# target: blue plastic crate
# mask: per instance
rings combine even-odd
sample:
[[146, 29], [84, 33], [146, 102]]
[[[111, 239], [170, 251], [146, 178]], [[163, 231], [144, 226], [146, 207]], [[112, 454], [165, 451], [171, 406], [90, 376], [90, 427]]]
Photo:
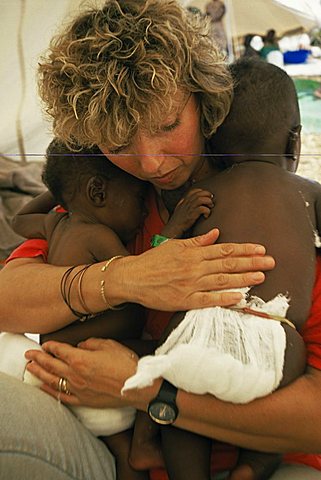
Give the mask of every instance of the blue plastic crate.
[[295, 64], [304, 63], [307, 59], [309, 55], [312, 52], [309, 50], [302, 49], [300, 50], [292, 51], [288, 51], [283, 54], [284, 59], [284, 63], [289, 64]]

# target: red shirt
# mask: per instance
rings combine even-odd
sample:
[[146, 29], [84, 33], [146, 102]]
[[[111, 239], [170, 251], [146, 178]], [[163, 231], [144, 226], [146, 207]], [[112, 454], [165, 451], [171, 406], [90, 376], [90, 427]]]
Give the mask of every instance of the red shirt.
[[[305, 342], [307, 350], [307, 361], [308, 365], [321, 370], [321, 255], [317, 259], [316, 279], [313, 292], [313, 301], [309, 317], [301, 333]], [[150, 196], [148, 200], [149, 214], [145, 221], [144, 228], [138, 235], [133, 243], [127, 247], [131, 253], [138, 254], [149, 249], [151, 238], [155, 233], [160, 233], [164, 225], [159, 215], [154, 191], [151, 189]], [[213, 446], [212, 461], [213, 471], [218, 471], [227, 470], [233, 467], [237, 459], [237, 449], [230, 445], [220, 443], [214, 441]], [[46, 241], [42, 240], [27, 240], [12, 253], [7, 262], [15, 258], [21, 258], [42, 256], [46, 262], [48, 247]], [[146, 330], [152, 338], [158, 339], [166, 326], [172, 314], [171, 312], [162, 312], [150, 310], [147, 317]], [[290, 463], [299, 463], [308, 465], [321, 471], [321, 455], [311, 454], [286, 454], [284, 460]], [[151, 472], [151, 480], [167, 480], [167, 476], [164, 470], [159, 469]]]

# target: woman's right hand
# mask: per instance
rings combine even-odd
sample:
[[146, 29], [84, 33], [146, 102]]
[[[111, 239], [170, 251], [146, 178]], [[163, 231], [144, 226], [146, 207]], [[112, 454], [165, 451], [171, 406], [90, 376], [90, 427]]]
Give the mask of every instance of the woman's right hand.
[[[233, 292], [221, 292], [220, 290], [238, 288], [256, 285], [262, 283], [265, 277], [263, 271], [274, 269], [275, 264], [274, 259], [266, 254], [263, 246], [255, 244], [215, 244], [219, 234], [219, 230], [215, 229], [206, 234], [189, 239], [183, 240], [170, 240], [157, 247], [137, 256], [128, 256], [112, 264], [109, 274], [108, 284], [111, 288], [109, 292], [110, 301], [114, 304], [129, 301], [141, 304], [149, 308], [170, 311], [184, 310], [216, 306], [226, 306], [238, 303], [242, 297], [241, 293]], [[125, 287], [122, 298], [111, 298], [113, 287], [113, 278]], [[118, 268], [114, 269], [117, 262]]]

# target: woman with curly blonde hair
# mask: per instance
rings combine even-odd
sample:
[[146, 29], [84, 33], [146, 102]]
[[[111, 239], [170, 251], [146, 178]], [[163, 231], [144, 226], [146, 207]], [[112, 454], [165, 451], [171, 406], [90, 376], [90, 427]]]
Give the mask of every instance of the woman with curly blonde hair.
[[155, 136], [169, 113], [179, 106], [187, 95], [195, 94], [199, 106], [202, 132], [205, 138], [211, 137], [228, 113], [232, 94], [232, 81], [224, 59], [208, 35], [209, 25], [198, 16], [189, 14], [174, 1], [155, 1], [130, 0], [107, 2], [101, 10], [92, 10], [85, 13], [62, 33], [52, 40], [48, 54], [39, 66], [40, 82], [40, 93], [48, 113], [54, 120], [54, 134], [69, 144], [76, 142], [84, 146], [105, 145], [112, 151], [128, 146], [140, 128]]
[[[47, 333], [70, 324], [79, 316], [94, 314], [127, 302], [138, 303], [151, 309], [146, 326], [147, 333], [156, 340], [170, 318], [157, 310], [170, 312], [218, 305], [227, 306], [237, 303], [243, 296], [232, 290], [264, 282], [264, 271], [274, 268], [274, 260], [265, 254], [265, 247], [254, 244], [215, 244], [219, 231], [214, 230], [205, 235], [187, 240], [172, 240], [157, 248], [148, 250], [152, 238], [168, 220], [170, 203], [177, 200], [194, 182], [214, 173], [218, 168], [211, 157], [211, 138], [228, 113], [232, 96], [232, 81], [225, 62], [208, 35], [208, 26], [200, 17], [189, 14], [174, 0], [107, 0], [102, 8], [95, 8], [82, 13], [52, 40], [48, 53], [40, 62], [39, 73], [40, 93], [48, 114], [52, 117], [54, 134], [77, 152], [77, 146], [97, 146], [113, 163], [129, 173], [151, 184], [148, 201], [149, 215], [131, 250], [135, 254], [94, 264], [84, 270], [83, 266], [61, 267], [45, 264], [46, 246], [38, 241], [29, 241], [17, 249], [0, 275], [1, 301], [0, 325], [1, 331]], [[182, 391], [176, 392], [158, 378], [151, 387], [121, 396], [123, 382], [135, 372], [138, 355], [115, 341], [91, 339], [74, 348], [54, 341], [43, 345], [45, 352], [28, 352], [27, 358], [34, 361], [27, 368], [44, 382], [43, 389], [66, 404], [111, 407], [130, 405], [141, 410], [152, 408], [156, 396], [164, 408], [157, 414], [154, 409], [154, 421], [162, 422], [161, 414], [170, 411], [174, 416], [165, 419], [166, 423], [176, 423], [179, 427], [232, 443], [252, 447], [254, 443], [263, 450], [267, 448], [272, 419], [267, 420], [261, 437], [247, 425], [253, 425], [252, 411], [245, 409], [241, 427], [235, 431], [235, 417], [222, 409], [219, 423], [215, 414], [217, 401], [214, 397], [192, 395]], [[4, 451], [14, 452], [16, 456], [7, 455], [0, 466], [6, 478], [21, 478], [21, 472], [28, 471], [28, 478], [65, 479], [70, 478], [99, 480], [116, 478], [113, 461], [106, 448], [75, 420], [69, 412], [38, 391], [4, 376], [1, 380], [5, 388], [0, 389], [1, 407], [6, 413], [13, 412], [9, 436], [7, 427], [1, 429], [0, 439]]]

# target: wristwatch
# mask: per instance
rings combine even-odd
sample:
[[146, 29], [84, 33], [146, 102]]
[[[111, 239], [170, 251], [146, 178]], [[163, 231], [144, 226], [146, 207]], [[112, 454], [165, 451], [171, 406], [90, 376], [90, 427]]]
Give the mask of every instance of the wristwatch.
[[170, 425], [174, 423], [178, 415], [178, 409], [176, 403], [177, 388], [168, 382], [169, 381], [164, 380], [157, 395], [149, 404], [148, 409], [148, 413], [151, 419], [158, 424], [165, 425]]

